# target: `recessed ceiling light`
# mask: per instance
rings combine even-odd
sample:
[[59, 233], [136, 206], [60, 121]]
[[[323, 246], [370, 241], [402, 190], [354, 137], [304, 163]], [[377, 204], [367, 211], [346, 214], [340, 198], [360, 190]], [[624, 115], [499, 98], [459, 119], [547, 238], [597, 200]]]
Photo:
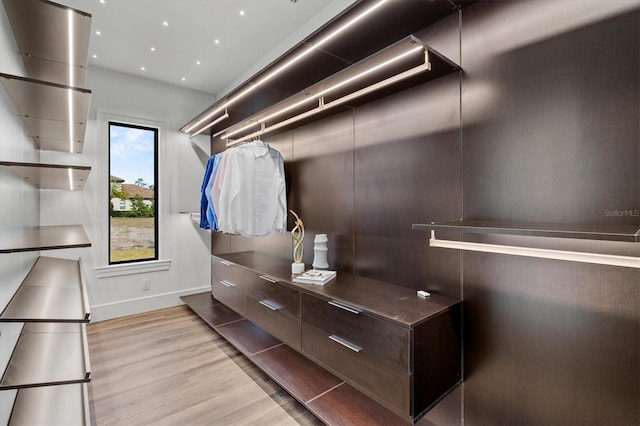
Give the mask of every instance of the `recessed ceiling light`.
[[168, 21], [164, 21], [163, 24], [165, 27], [169, 25]]
[[196, 61], [196, 64], [199, 65], [202, 63], [200, 61]]
[[219, 44], [221, 42], [217, 39], [215, 39], [214, 42], [215, 44]]
[[100, 0], [98, 1], [102, 4], [105, 4], [106, 2], [106, 0]]
[[95, 33], [95, 34], [100, 36], [101, 35], [101, 31], [97, 30]]
[[95, 59], [96, 59], [99, 57], [95, 54], [94, 54], [91, 56]]
[[186, 78], [184, 77], [183, 76], [181, 80], [183, 81], [186, 81]]
[[141, 68], [142, 71], [145, 71], [146, 69], [143, 65]]
[[153, 53], [154, 52], [156, 51], [155, 47], [151, 47], [150, 49]]
[[240, 10], [239, 14], [242, 16], [245, 16], [245, 11], [244, 10]]

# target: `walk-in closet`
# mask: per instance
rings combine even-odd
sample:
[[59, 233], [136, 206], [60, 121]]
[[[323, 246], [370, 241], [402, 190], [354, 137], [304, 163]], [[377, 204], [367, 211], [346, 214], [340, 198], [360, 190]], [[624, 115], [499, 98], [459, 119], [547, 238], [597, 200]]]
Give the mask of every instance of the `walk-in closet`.
[[54, 0], [1, 0], [0, 23], [0, 425], [461, 425], [638, 425], [640, 417], [640, 0], [536, 0], [526, 1], [420, 0]]

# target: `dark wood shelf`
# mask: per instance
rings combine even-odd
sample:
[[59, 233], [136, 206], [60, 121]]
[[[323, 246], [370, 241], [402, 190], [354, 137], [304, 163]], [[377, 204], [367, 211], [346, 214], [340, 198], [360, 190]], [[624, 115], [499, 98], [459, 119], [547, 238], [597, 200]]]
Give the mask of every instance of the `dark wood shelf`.
[[45, 250], [75, 248], [90, 247], [91, 243], [82, 225], [63, 225], [61, 226], [46, 226], [36, 227], [16, 241], [4, 247], [0, 247], [0, 253], [8, 253]]
[[640, 225], [580, 225], [536, 223], [516, 223], [481, 220], [465, 220], [463, 221], [441, 222], [426, 224], [413, 224], [411, 229], [422, 231], [450, 231], [483, 234], [498, 234], [563, 238], [598, 240], [633, 242], [640, 242]]
[[0, 382], [0, 390], [24, 388], [38, 386], [47, 386], [76, 383], [90, 382], [90, 370], [88, 354], [86, 331], [84, 324], [26, 323], [23, 328], [15, 348]]
[[[295, 128], [321, 118], [380, 98], [419, 84], [427, 82], [458, 71], [460, 67], [413, 36], [409, 36], [387, 47], [277, 103], [264, 109], [232, 126], [226, 127], [220, 137], [224, 138], [226, 133], [242, 129], [248, 125], [252, 126], [230, 139], [241, 138], [261, 132], [275, 134], [284, 130]], [[266, 126], [261, 130], [260, 123]], [[409, 74], [399, 79], [405, 73]]]
[[[421, 30], [450, 15], [457, 13], [459, 9], [473, 2], [465, 0], [451, 0], [449, 1], [400, 1], [388, 2], [378, 10], [368, 15], [362, 25], [366, 25], [367, 32], [349, 30], [327, 42], [321, 48], [308, 53], [306, 57], [285, 70], [270, 77], [267, 81], [256, 84], [263, 78], [304, 51], [310, 46], [317, 45], [320, 40], [361, 14], [371, 6], [371, 2], [358, 2], [260, 71], [248, 79], [183, 126], [180, 130], [187, 131], [197, 123], [208, 124], [224, 114], [224, 104], [249, 88], [253, 91], [250, 95], [241, 97], [227, 108], [228, 118], [212, 126], [206, 133], [213, 135], [248, 118], [333, 75], [404, 38]], [[439, 72], [440, 66], [433, 61], [431, 71], [424, 74], [427, 79], [433, 79]], [[394, 86], [395, 90], [401, 90], [428, 80], [417, 79], [406, 85]], [[452, 72], [447, 64], [447, 73]], [[212, 114], [222, 108], [220, 113]], [[199, 129], [200, 124], [193, 129]], [[323, 114], [314, 117], [320, 118]]]
[[85, 285], [81, 271], [80, 261], [47, 257], [39, 257], [19, 288], [0, 315], [0, 322], [65, 322], [88, 323], [90, 319], [90, 315]]
[[29, 163], [18, 162], [0, 161], [0, 165], [13, 174], [19, 177], [37, 188], [45, 189], [79, 190], [83, 189], [92, 167], [86, 166], [63, 165], [51, 164]]

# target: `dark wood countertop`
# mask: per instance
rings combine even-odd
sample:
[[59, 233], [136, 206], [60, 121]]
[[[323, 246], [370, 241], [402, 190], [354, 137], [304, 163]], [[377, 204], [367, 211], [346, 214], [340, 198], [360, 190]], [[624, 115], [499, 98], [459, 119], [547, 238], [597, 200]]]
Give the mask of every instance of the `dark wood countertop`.
[[427, 298], [418, 297], [415, 289], [396, 285], [339, 271], [335, 279], [324, 285], [301, 284], [292, 282], [293, 277], [291, 273], [291, 260], [258, 252], [249, 251], [213, 256], [228, 261], [259, 274], [266, 275], [275, 279], [284, 284], [316, 296], [329, 300], [335, 300], [367, 312], [374, 316], [393, 322], [405, 328], [411, 328], [450, 308], [460, 301], [447, 297], [433, 294]]

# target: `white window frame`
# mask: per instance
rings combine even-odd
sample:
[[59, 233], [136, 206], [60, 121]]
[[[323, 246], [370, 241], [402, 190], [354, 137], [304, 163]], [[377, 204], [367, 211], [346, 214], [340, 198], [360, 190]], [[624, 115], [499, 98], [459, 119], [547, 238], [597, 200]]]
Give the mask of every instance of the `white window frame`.
[[[98, 152], [98, 198], [97, 203], [100, 214], [97, 231], [100, 237], [101, 244], [98, 248], [98, 259], [95, 271], [98, 279], [132, 274], [153, 272], [169, 270], [171, 266], [171, 244], [172, 238], [169, 224], [170, 216], [171, 184], [168, 178], [169, 162], [167, 151], [166, 135], [167, 123], [150, 117], [98, 109], [97, 114], [97, 122], [100, 142]], [[159, 249], [158, 260], [109, 265], [109, 200], [109, 122], [115, 122], [158, 128], [158, 172], [158, 187], [161, 192], [158, 196], [159, 202], [157, 206], [158, 234], [157, 244]]]

